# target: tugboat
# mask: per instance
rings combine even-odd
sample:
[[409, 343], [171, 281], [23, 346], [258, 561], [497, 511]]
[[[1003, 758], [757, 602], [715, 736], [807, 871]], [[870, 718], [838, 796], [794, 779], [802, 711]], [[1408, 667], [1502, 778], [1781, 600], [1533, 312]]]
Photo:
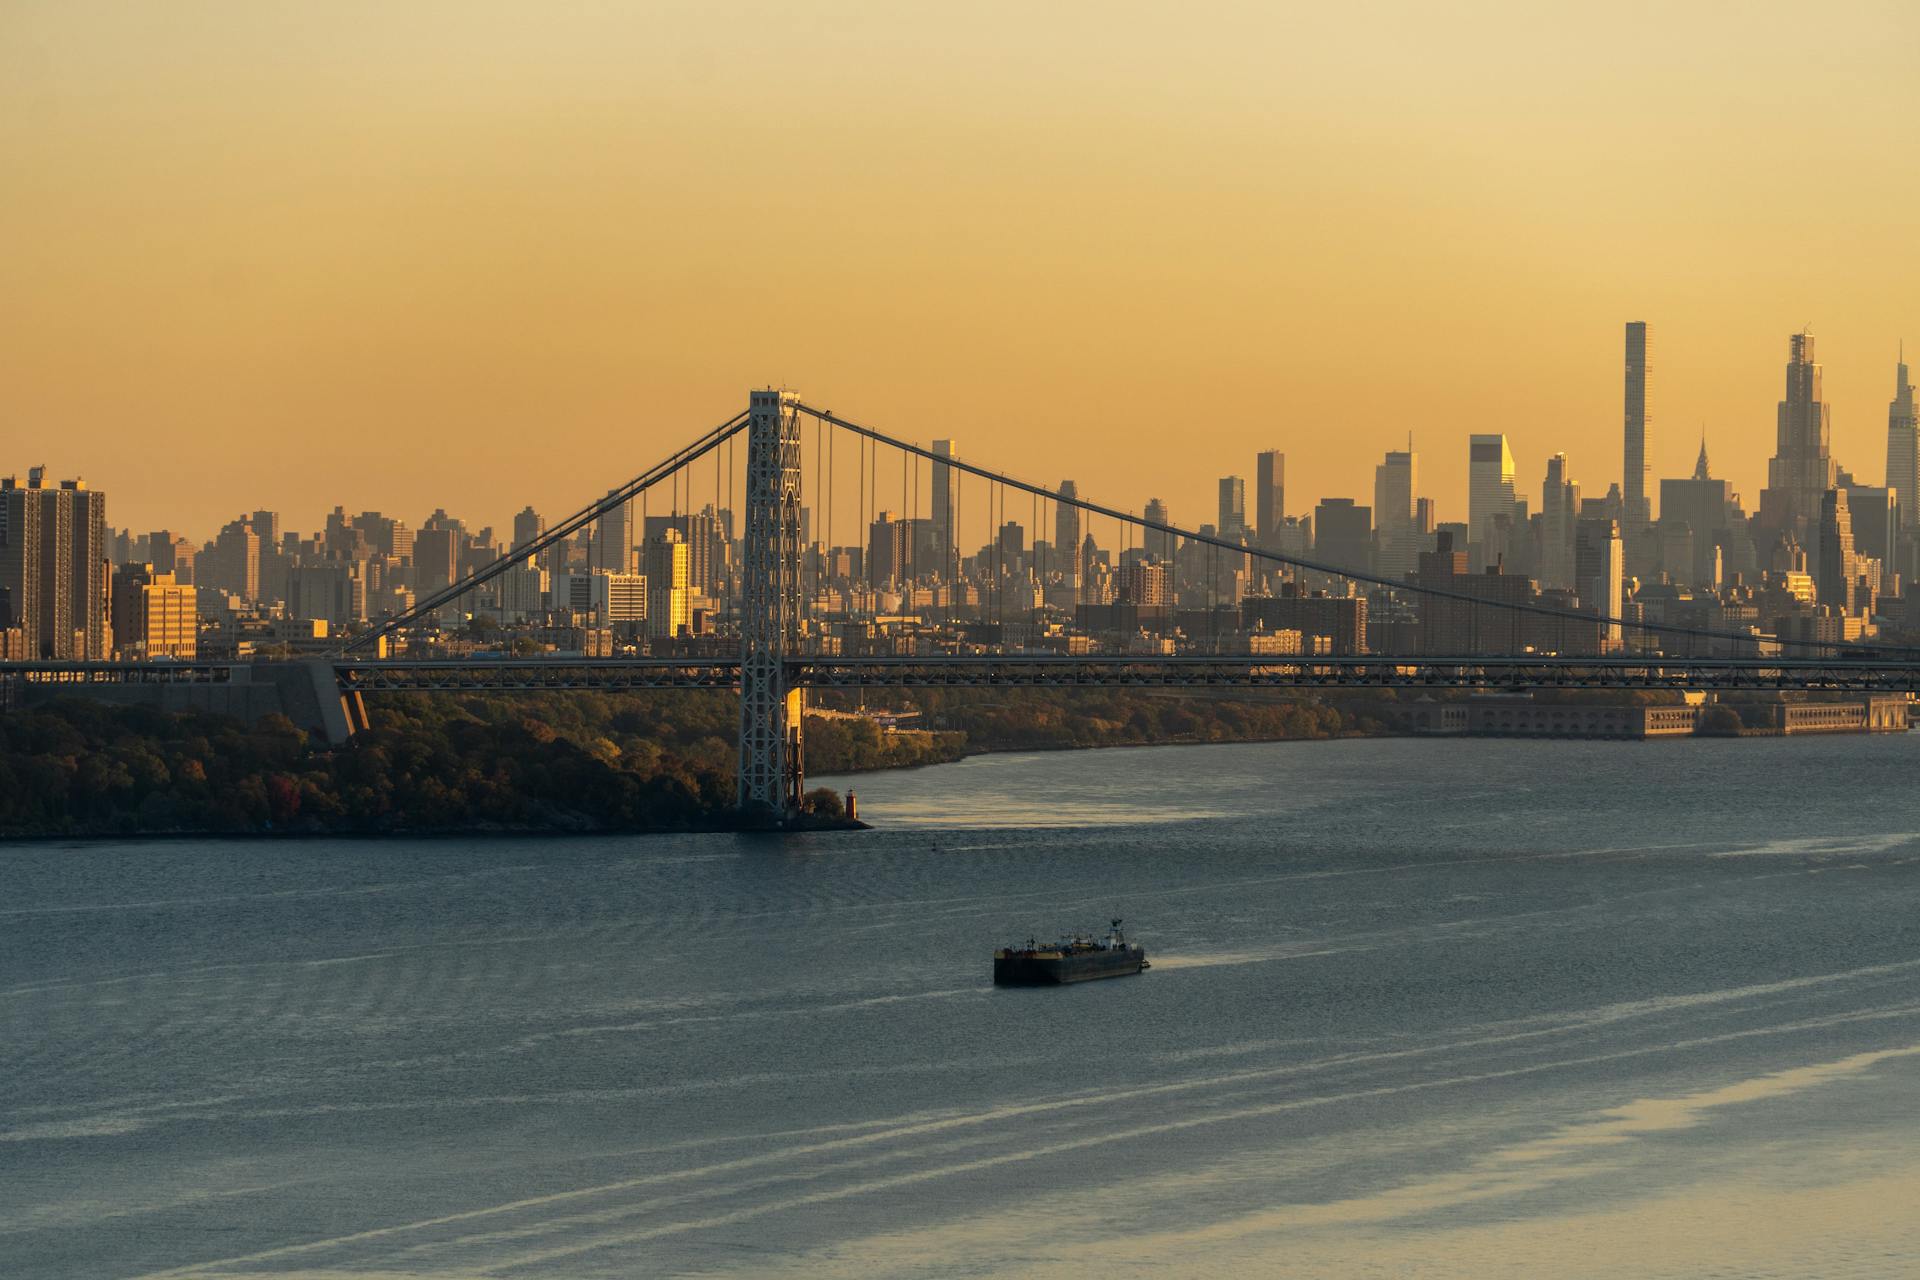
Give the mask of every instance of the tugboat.
[[1101, 939], [1076, 934], [1050, 945], [1039, 945], [1030, 937], [1024, 946], [1003, 947], [994, 953], [994, 984], [999, 985], [1054, 985], [1136, 974], [1150, 967], [1142, 946], [1127, 942], [1121, 930], [1122, 918], [1112, 918], [1110, 932]]

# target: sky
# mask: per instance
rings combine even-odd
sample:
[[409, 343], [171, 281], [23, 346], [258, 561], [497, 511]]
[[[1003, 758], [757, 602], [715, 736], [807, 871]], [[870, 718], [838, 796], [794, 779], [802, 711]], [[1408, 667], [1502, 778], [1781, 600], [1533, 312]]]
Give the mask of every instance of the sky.
[[772, 384], [907, 439], [955, 438], [964, 457], [1132, 509], [1161, 496], [1180, 525], [1212, 520], [1217, 476], [1252, 473], [1256, 449], [1286, 451], [1290, 511], [1335, 494], [1371, 501], [1373, 466], [1411, 435], [1441, 519], [1464, 519], [1468, 434], [1505, 431], [1535, 505], [1547, 455], [1561, 450], [1589, 496], [1621, 478], [1622, 323], [1650, 323], [1653, 478], [1689, 474], [1704, 428], [1716, 470], [1757, 506], [1791, 331], [1813, 327], [1842, 464], [1879, 483], [1898, 342], [1920, 338], [1918, 7], [1908, 4], [1095, 4], [597, 3], [8, 0], [0, 25], [0, 475], [39, 463], [108, 491], [111, 523], [208, 535], [239, 512], [271, 507], [305, 531], [337, 503], [418, 520], [436, 507], [502, 528], [521, 505], [568, 512], [745, 407], [748, 388]]

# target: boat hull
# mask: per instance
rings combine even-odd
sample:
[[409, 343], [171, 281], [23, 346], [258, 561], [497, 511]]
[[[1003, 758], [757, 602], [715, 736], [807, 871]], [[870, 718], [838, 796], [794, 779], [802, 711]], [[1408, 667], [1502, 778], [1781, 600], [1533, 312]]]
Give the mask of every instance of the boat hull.
[[997, 955], [994, 962], [994, 983], [1005, 986], [1034, 986], [1057, 985], [1137, 974], [1146, 966], [1145, 950], [1134, 945], [1123, 949], [1088, 952], [1073, 955], [1021, 954]]

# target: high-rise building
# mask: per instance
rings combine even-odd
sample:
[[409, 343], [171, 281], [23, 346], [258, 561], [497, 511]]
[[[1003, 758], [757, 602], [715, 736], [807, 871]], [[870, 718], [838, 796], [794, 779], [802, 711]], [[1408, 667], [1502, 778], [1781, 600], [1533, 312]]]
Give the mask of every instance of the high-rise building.
[[[931, 501], [930, 518], [933, 528], [933, 537], [942, 579], [950, 579], [956, 574], [950, 562], [958, 533], [954, 530], [955, 500], [952, 466], [937, 461], [931, 465]], [[954, 440], [950, 439], [937, 439], [932, 442], [932, 452], [939, 458], [954, 458]]]
[[546, 533], [546, 519], [529, 504], [514, 516], [512, 546], [517, 549], [531, 544]]
[[[1174, 535], [1156, 529], [1146, 529], [1143, 534], [1143, 546], [1149, 557], [1161, 563], [1173, 564]], [[1171, 524], [1166, 504], [1160, 498], [1150, 498], [1144, 508], [1145, 519], [1150, 522], [1165, 525]]]
[[1574, 575], [1574, 542], [1580, 502], [1579, 487], [1568, 475], [1566, 454], [1558, 452], [1549, 459], [1542, 489], [1540, 552], [1536, 566], [1536, 575], [1543, 586], [1550, 589], [1572, 589]]
[[1415, 571], [1422, 546], [1420, 534], [1415, 529], [1415, 490], [1417, 486], [1417, 456], [1410, 447], [1407, 451], [1389, 451], [1376, 468], [1373, 515], [1376, 533], [1377, 553], [1375, 567], [1379, 575], [1399, 581]]
[[[1623, 544], [1617, 522], [1608, 517], [1579, 519], [1576, 528], [1574, 589], [1583, 608], [1603, 618], [1616, 619], [1621, 616], [1625, 572]], [[1619, 623], [1607, 623], [1602, 625], [1602, 648], [1607, 651], [1619, 649], [1624, 641]]]
[[82, 480], [63, 481], [56, 489], [46, 488], [44, 467], [33, 467], [23, 488], [13, 476], [0, 481], [0, 592], [6, 596], [9, 618], [0, 622], [0, 629], [19, 632], [0, 647], [28, 658], [102, 660], [108, 654], [109, 564], [104, 492], [88, 489]]
[[690, 588], [691, 559], [688, 545], [677, 531], [668, 530], [661, 537], [647, 543], [645, 569], [646, 618], [648, 634], [655, 637], [675, 638], [691, 625]]
[[1646, 458], [1646, 430], [1649, 419], [1647, 403], [1648, 362], [1646, 322], [1627, 322], [1625, 330], [1624, 459], [1622, 490], [1625, 518], [1630, 532], [1636, 532], [1651, 522], [1647, 490], [1649, 470]]
[[452, 584], [457, 575], [457, 561], [461, 539], [454, 529], [443, 527], [426, 527], [416, 533], [414, 543], [414, 588], [421, 599]]
[[1245, 481], [1243, 477], [1230, 476], [1221, 478], [1218, 482], [1218, 522], [1219, 536], [1225, 539], [1237, 541], [1243, 538], [1247, 532]]
[[[609, 573], [628, 573], [633, 567], [633, 533], [630, 508], [632, 503], [628, 501], [616, 505], [602, 514], [595, 523], [590, 553], [590, 568]], [[609, 496], [619, 491], [610, 489]]]
[[[1711, 587], [1719, 586], [1726, 563], [1726, 547], [1746, 525], [1729, 481], [1711, 478], [1704, 436], [1693, 474], [1689, 479], [1662, 479], [1660, 486], [1660, 522], [1663, 547], [1684, 548], [1688, 557], [1685, 564], [1670, 556], [1664, 557], [1663, 568], [1674, 582], [1690, 586]], [[1683, 528], [1688, 536], [1684, 543], [1677, 537]]]
[[1916, 418], [1914, 391], [1902, 348], [1897, 368], [1896, 395], [1889, 408], [1889, 416], [1885, 486], [1895, 492], [1900, 511], [1901, 528], [1911, 530], [1920, 527], [1920, 419]]
[[[1054, 548], [1055, 552], [1054, 563], [1058, 564], [1068, 585], [1078, 585], [1083, 565], [1079, 553], [1084, 541], [1084, 527], [1083, 512], [1069, 501], [1061, 501], [1056, 504]], [[1077, 500], [1077, 488], [1073, 480], [1062, 480], [1057, 492], [1063, 500]]]
[[261, 541], [246, 516], [226, 524], [209, 547], [197, 577], [199, 585], [210, 585], [219, 590], [251, 602], [259, 598], [259, 584]]
[[1484, 543], [1493, 539], [1493, 522], [1500, 517], [1513, 518], [1516, 505], [1514, 461], [1504, 434], [1474, 434], [1470, 437], [1468, 522], [1473, 543]]
[[1268, 450], [1257, 453], [1254, 525], [1255, 536], [1259, 545], [1270, 548], [1279, 528], [1285, 517], [1285, 453], [1275, 450]]
[[155, 571], [150, 563], [124, 565], [114, 574], [111, 616], [112, 643], [123, 659], [167, 659], [190, 660], [197, 656], [196, 589], [176, 582], [172, 573]]
[[1857, 568], [1848, 490], [1834, 487], [1822, 495], [1816, 553], [1811, 562], [1818, 604], [1835, 608], [1844, 614], [1861, 612], [1856, 597]]
[[1315, 509], [1314, 522], [1315, 535], [1314, 558], [1319, 562], [1341, 569], [1364, 573], [1370, 572], [1373, 523], [1371, 507], [1357, 505], [1352, 498], [1323, 498]]
[[1793, 533], [1804, 546], [1809, 539], [1806, 535], [1820, 520], [1823, 495], [1836, 485], [1836, 467], [1830, 455], [1831, 418], [1828, 405], [1822, 400], [1822, 367], [1814, 361], [1813, 335], [1804, 331], [1790, 337], [1790, 358], [1786, 368], [1786, 395], [1777, 408], [1776, 455], [1770, 460], [1768, 485], [1761, 495], [1759, 521], [1767, 528], [1783, 534]]

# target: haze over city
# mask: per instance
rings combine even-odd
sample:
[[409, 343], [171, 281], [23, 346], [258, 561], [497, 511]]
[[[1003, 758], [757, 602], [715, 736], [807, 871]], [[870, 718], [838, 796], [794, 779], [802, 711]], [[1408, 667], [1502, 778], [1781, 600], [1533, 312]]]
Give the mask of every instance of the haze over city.
[[743, 387], [774, 382], [922, 441], [942, 437], [1125, 506], [1157, 493], [1190, 526], [1214, 510], [1213, 482], [1265, 447], [1288, 452], [1290, 506], [1367, 493], [1379, 454], [1413, 437], [1440, 520], [1465, 520], [1467, 434], [1506, 432], [1525, 489], [1559, 450], [1590, 494], [1619, 479], [1619, 323], [1644, 318], [1653, 328], [1652, 475], [1687, 475], [1704, 426], [1720, 471], [1752, 505], [1766, 477], [1784, 335], [1810, 323], [1820, 342], [1837, 459], [1876, 478], [1897, 343], [1920, 332], [1908, 211], [1920, 204], [1909, 67], [1920, 19], [1905, 5], [1793, 6], [1381, 6], [1359, 13], [1229, 4], [1115, 11], [1111, 6], [637, 6], [553, 11], [492, 2], [394, 6], [14, 4], [0, 14], [0, 236], [21, 250], [0, 266], [0, 414], [54, 469], [112, 491], [115, 523], [211, 534], [238, 512], [268, 506], [308, 530], [337, 502], [418, 518], [438, 506], [501, 529], [522, 505], [568, 511], [738, 407]]
[[1913, 1280], [1920, 1230], [1920, 285], [1920, 9], [1909, 3], [1019, 3], [444, 0], [10, 0], [0, 21], [0, 1275], [36, 1280], [583, 1280], [1360, 1278]]

